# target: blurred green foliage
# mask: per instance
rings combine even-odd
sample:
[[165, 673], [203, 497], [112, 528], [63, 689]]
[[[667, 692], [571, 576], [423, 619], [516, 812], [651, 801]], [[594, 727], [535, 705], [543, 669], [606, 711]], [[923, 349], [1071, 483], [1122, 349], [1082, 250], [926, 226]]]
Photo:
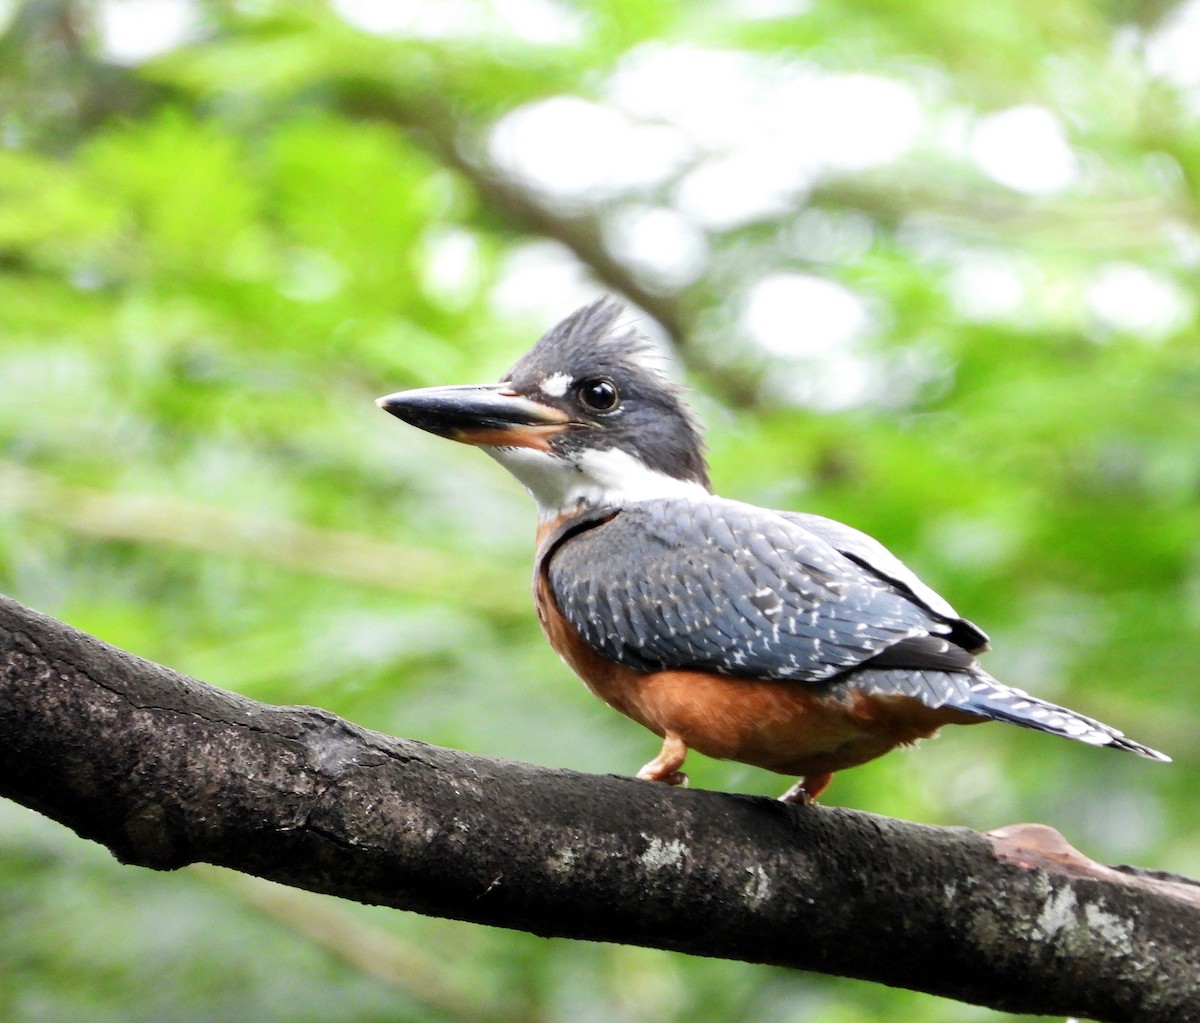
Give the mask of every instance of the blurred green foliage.
[[[1200, 36], [1198, 4], [1020, 0], [986, 4], [508, 0], [382, 4], [223, 0], [7, 0], [0, 16], [0, 590], [135, 652], [264, 701], [318, 703], [370, 727], [483, 753], [590, 771], [629, 772], [653, 754], [656, 740], [590, 698], [541, 641], [527, 595], [533, 509], [515, 484], [479, 455], [404, 429], [372, 407], [374, 396], [403, 387], [496, 378], [550, 322], [604, 289], [625, 293], [656, 319], [709, 424], [714, 483], [730, 497], [832, 514], [879, 536], [993, 636], [995, 674], [1104, 719], [1177, 757], [1169, 768], [1001, 726], [959, 732], [837, 777], [826, 801], [914, 819], [987, 828], [1026, 819], [1049, 822], [1093, 855], [1198, 874], [1196, 637], [1200, 613], [1200, 361], [1195, 300], [1200, 253], [1200, 80], [1169, 59]], [[554, 942], [258, 888], [213, 872], [160, 876], [127, 867], [27, 811], [0, 807], [0, 1016], [7, 1020], [694, 1020], [1000, 1020], [998, 1014], [885, 988], [636, 949]], [[774, 794], [788, 780], [694, 756], [693, 785]]]

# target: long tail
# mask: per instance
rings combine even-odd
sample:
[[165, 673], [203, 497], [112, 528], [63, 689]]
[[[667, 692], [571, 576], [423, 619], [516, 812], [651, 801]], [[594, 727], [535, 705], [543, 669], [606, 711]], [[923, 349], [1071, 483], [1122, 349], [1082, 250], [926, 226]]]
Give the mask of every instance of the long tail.
[[975, 664], [964, 671], [897, 668], [863, 670], [850, 675], [843, 684], [871, 694], [914, 697], [931, 708], [952, 707], [984, 718], [1006, 722], [1097, 746], [1108, 746], [1125, 750], [1155, 761], [1170, 762], [1170, 756], [1129, 739], [1120, 731], [1104, 723], [998, 682]]
[[1019, 689], [1007, 686], [981, 672], [971, 680], [968, 700], [960, 706], [964, 709], [991, 718], [1073, 739], [1096, 746], [1110, 746], [1129, 751], [1151, 760], [1170, 762], [1170, 757], [1154, 749], [1127, 738], [1120, 730], [1074, 711], [1035, 697]]

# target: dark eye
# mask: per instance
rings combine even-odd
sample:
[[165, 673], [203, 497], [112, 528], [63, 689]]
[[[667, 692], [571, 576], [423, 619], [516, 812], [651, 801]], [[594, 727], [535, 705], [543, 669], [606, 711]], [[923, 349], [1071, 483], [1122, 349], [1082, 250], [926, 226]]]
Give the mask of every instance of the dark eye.
[[619, 396], [616, 386], [609, 380], [602, 378], [594, 378], [586, 380], [580, 384], [577, 393], [580, 401], [586, 408], [596, 412], [609, 412], [616, 408], [619, 403]]

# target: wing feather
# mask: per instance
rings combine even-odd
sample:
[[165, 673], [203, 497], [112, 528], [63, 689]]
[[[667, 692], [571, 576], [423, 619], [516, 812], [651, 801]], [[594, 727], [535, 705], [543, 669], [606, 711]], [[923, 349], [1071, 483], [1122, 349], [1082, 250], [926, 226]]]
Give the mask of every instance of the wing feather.
[[952, 623], [955, 642], [973, 653], [980, 653], [987, 649], [988, 636], [972, 623], [960, 617], [948, 602], [919, 579], [912, 571], [881, 543], [870, 536], [843, 523], [810, 513], [780, 512], [781, 516], [820, 537], [845, 556], [856, 562], [867, 572], [901, 587], [910, 593], [912, 597], [936, 615]]
[[[639, 502], [593, 528], [573, 534], [551, 554], [547, 569], [552, 593], [562, 613], [590, 646], [616, 662], [643, 669], [690, 668], [747, 676], [816, 681], [827, 679], [894, 650], [893, 660], [903, 661], [908, 652], [919, 653], [922, 663], [938, 662], [943, 636], [961, 626], [947, 604], [913, 578], [893, 578], [899, 561], [886, 562], [887, 572], [872, 572], [793, 516], [716, 498], [710, 501], [658, 500]], [[952, 645], [955, 663], [962, 658], [962, 648]]]

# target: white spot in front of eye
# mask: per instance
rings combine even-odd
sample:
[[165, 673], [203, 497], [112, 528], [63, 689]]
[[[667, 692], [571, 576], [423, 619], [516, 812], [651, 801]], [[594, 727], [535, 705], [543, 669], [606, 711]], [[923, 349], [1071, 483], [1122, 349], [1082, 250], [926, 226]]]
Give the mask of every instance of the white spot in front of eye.
[[545, 378], [541, 383], [539, 388], [543, 394], [553, 397], [561, 397], [565, 395], [568, 388], [572, 382], [572, 378], [568, 374], [559, 372]]

